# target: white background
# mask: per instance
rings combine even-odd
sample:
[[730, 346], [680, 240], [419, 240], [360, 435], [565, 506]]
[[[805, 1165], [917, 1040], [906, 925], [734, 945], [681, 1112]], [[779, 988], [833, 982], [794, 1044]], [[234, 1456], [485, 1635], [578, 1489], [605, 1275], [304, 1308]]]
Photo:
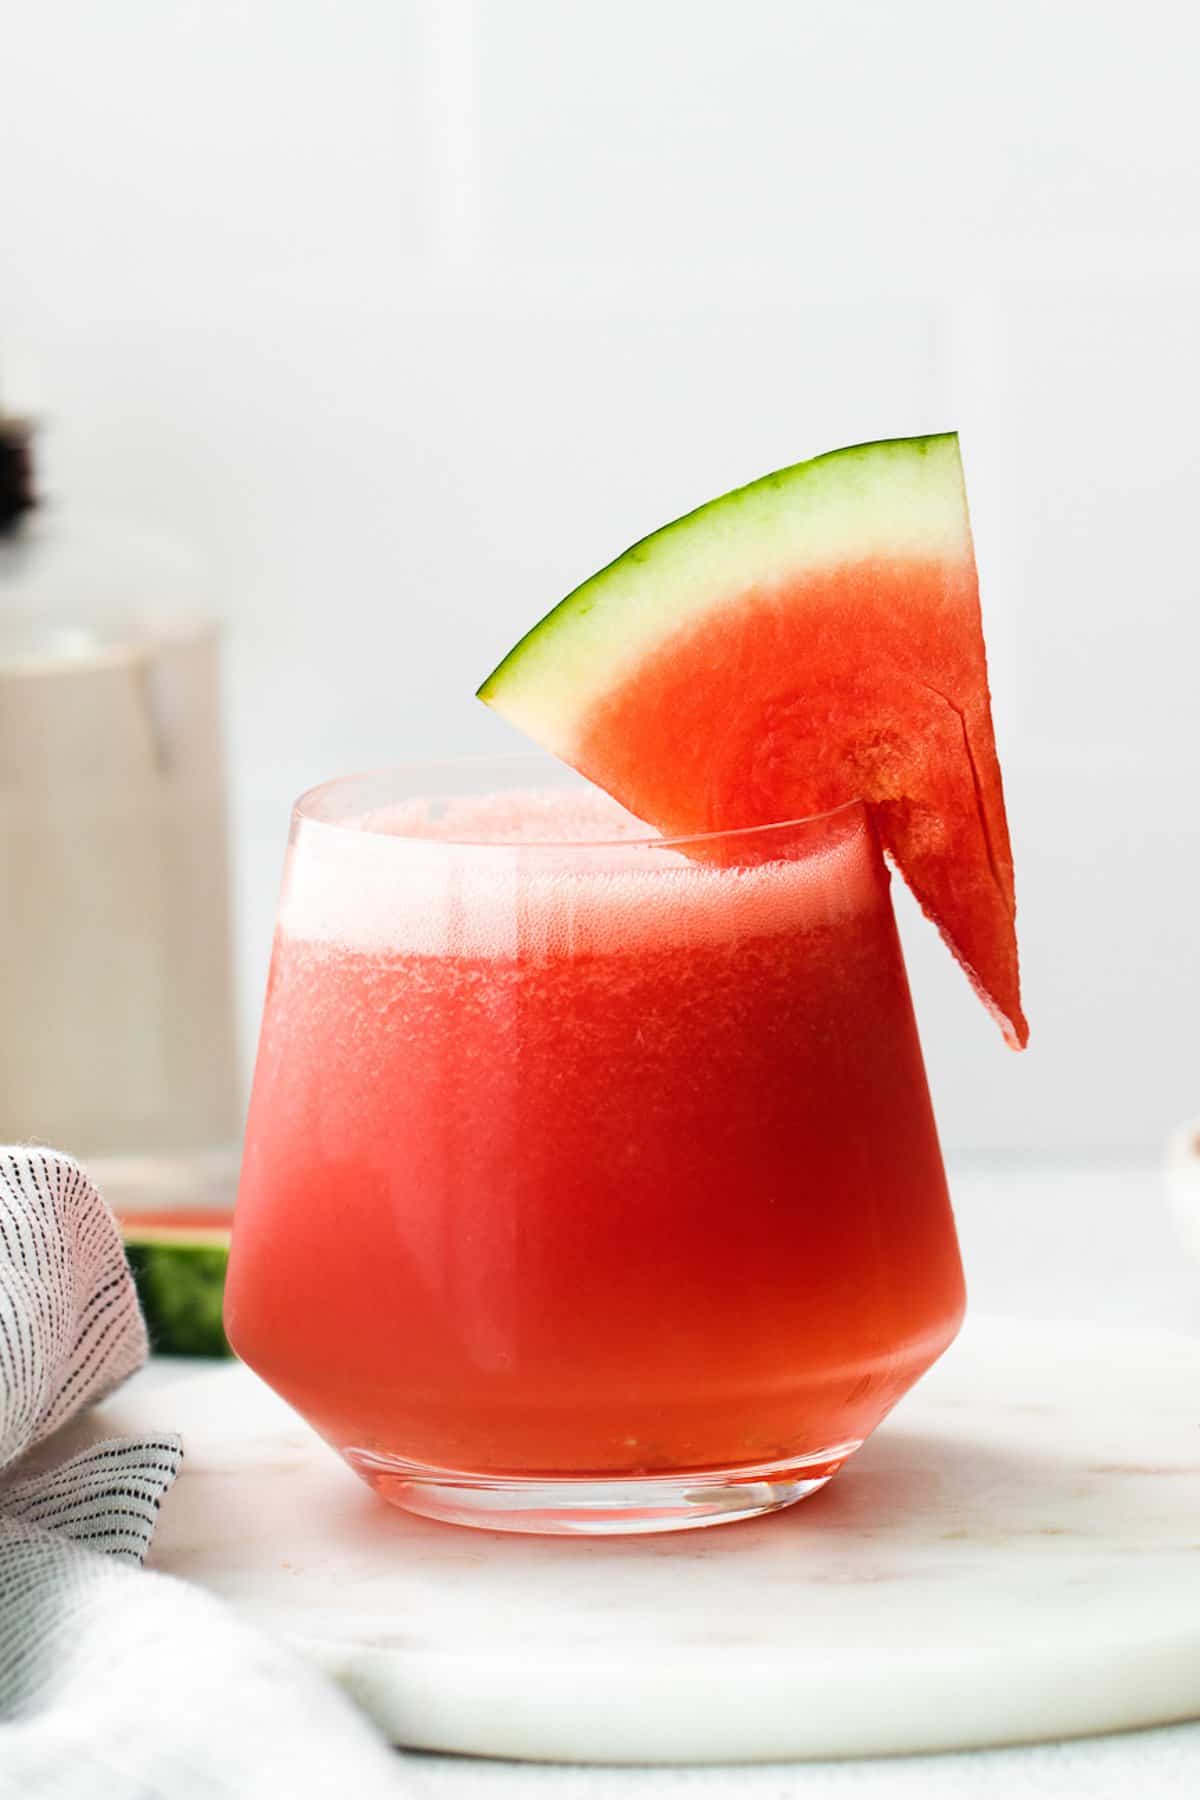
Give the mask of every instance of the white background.
[[1199, 1103], [1200, 457], [1200, 141], [1196, 126], [1200, 31], [1181, 6], [937, 0], [657, 0], [103, 0], [41, 0], [5, 21], [0, 82], [0, 336], [34, 358], [49, 419], [48, 482], [58, 500], [156, 520], [200, 545], [229, 628], [230, 737], [244, 1036], [252, 1047], [289, 800], [313, 780], [415, 751], [508, 745], [512, 736], [471, 699], [473, 687], [532, 618], [628, 542], [692, 504], [769, 468], [847, 441], [958, 426], [964, 436], [1015, 850], [1031, 1051], [1010, 1056], [925, 924], [903, 909], [911, 970], [943, 1133], [954, 1150], [1067, 1152], [1145, 1149]]

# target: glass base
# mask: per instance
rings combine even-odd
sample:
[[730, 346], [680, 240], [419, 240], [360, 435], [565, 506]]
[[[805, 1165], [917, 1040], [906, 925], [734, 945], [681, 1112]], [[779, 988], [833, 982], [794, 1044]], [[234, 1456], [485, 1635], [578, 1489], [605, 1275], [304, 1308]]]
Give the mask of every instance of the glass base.
[[624, 1535], [684, 1530], [756, 1517], [791, 1505], [822, 1488], [860, 1444], [856, 1440], [805, 1456], [766, 1464], [686, 1472], [665, 1476], [522, 1478], [484, 1475], [434, 1468], [351, 1447], [341, 1452], [351, 1467], [381, 1498], [407, 1511], [446, 1522], [490, 1530], [555, 1535]]

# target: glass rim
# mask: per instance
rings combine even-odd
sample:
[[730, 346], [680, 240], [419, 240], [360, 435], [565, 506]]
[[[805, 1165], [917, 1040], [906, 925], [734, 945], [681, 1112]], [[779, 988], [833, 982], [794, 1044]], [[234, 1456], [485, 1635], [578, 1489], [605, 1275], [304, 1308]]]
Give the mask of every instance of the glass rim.
[[[460, 849], [529, 854], [624, 850], [669, 850], [685, 845], [712, 844], [766, 834], [791, 832], [828, 823], [858, 811], [867, 817], [867, 803], [857, 796], [820, 812], [713, 831], [655, 834], [649, 826], [645, 836], [532, 839], [449, 835], [433, 837], [413, 832], [376, 832], [364, 829], [351, 818], [330, 818], [315, 811], [316, 802], [354, 784], [438, 771], [466, 772], [472, 769], [511, 769], [522, 765], [570, 773], [587, 782], [572, 766], [541, 750], [498, 751], [445, 756], [416, 754], [388, 764], [333, 777], [305, 789], [292, 805], [292, 822], [344, 834], [360, 841], [369, 838], [433, 850]], [[607, 790], [589, 782], [594, 791], [619, 804]], [[435, 792], [424, 796], [414, 792], [409, 798], [441, 798]]]

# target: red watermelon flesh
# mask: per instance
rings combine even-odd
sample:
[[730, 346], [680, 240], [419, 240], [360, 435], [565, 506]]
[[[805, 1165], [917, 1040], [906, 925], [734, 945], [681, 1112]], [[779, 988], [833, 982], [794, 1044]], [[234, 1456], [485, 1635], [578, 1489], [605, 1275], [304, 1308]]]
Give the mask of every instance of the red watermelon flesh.
[[[710, 504], [638, 545], [565, 600], [505, 660], [481, 690], [482, 697], [667, 836], [693, 836], [811, 816], [858, 798], [869, 804], [881, 841], [1015, 1047], [1029, 1035], [1020, 1000], [1012, 859], [991, 717], [977, 581], [956, 438], [950, 435], [856, 447], [802, 464]], [[700, 855], [744, 857], [744, 844], [694, 845]]]

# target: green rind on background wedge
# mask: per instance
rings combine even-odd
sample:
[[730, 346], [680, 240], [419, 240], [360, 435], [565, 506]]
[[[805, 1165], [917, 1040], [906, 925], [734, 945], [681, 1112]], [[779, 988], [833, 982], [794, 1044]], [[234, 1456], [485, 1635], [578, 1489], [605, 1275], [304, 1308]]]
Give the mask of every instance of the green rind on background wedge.
[[220, 1242], [215, 1233], [170, 1234], [158, 1228], [148, 1229], [143, 1237], [134, 1226], [125, 1230], [125, 1249], [143, 1311], [152, 1352], [159, 1354], [215, 1357], [232, 1355], [222, 1324], [223, 1295], [228, 1258], [228, 1235]]
[[523, 636], [477, 690], [479, 698], [558, 755], [569, 750], [574, 727], [587, 708], [672, 631], [757, 583], [769, 584], [800, 569], [873, 555], [970, 557], [973, 549], [956, 431], [852, 445], [790, 466], [713, 499], [640, 540], [566, 596]]

